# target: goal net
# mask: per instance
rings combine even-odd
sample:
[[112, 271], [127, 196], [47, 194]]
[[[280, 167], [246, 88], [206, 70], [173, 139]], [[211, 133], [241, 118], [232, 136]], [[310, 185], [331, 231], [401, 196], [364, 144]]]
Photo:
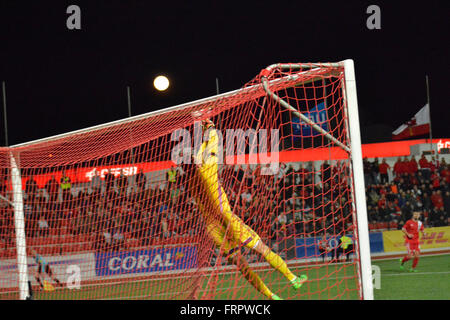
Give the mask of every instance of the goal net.
[[1, 149], [0, 219], [0, 299], [130, 299], [261, 299], [279, 297], [283, 299], [371, 299], [371, 275], [356, 96], [352, 60], [338, 63], [281, 64], [269, 66], [239, 90], [90, 128]]

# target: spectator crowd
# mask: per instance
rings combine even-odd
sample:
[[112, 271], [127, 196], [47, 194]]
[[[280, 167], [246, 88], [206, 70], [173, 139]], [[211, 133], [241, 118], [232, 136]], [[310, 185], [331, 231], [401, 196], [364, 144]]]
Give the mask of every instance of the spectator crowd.
[[[28, 176], [24, 188], [24, 210], [26, 235], [28, 239], [72, 236], [81, 237], [89, 243], [90, 249], [100, 251], [125, 249], [131, 238], [137, 246], [146, 246], [167, 241], [190, 241], [202, 232], [204, 223], [196, 205], [186, 187], [189, 182], [185, 180], [182, 169], [173, 167], [164, 173], [160, 181], [149, 181], [148, 176], [141, 171], [132, 176], [109, 173], [102, 177], [98, 174], [94, 175], [90, 184], [74, 184], [63, 170], [60, 180], [51, 175], [44, 187], [39, 188], [32, 175]], [[320, 236], [324, 234], [344, 234], [350, 231], [353, 225], [351, 192], [348, 161], [338, 161], [332, 164], [324, 161], [317, 170], [313, 162], [282, 165], [273, 175], [262, 174], [262, 170], [273, 170], [268, 166], [257, 166], [247, 170], [232, 166], [224, 166], [221, 170], [221, 179], [235, 213], [263, 237], [275, 241], [292, 237]], [[369, 224], [391, 229], [400, 229], [416, 209], [423, 213], [422, 219], [427, 227], [449, 226], [450, 198], [450, 168], [443, 158], [429, 161], [423, 156], [417, 163], [415, 157], [398, 158], [392, 169], [385, 159], [363, 160]], [[0, 243], [5, 249], [14, 245], [14, 214], [11, 202], [7, 200], [12, 198], [4, 184], [0, 188]]]
[[[443, 157], [438, 161], [433, 158], [429, 162], [424, 155], [417, 162], [414, 156], [409, 157], [399, 157], [391, 169], [384, 158], [380, 163], [376, 158], [372, 163], [364, 158], [364, 172], [366, 187], [366, 198], [369, 223], [374, 224], [382, 223], [389, 228], [401, 229], [406, 221], [411, 218], [413, 211], [420, 211], [422, 215], [422, 220], [427, 227], [449, 226], [450, 200], [450, 167]], [[390, 170], [393, 173], [390, 180], [388, 175]]]

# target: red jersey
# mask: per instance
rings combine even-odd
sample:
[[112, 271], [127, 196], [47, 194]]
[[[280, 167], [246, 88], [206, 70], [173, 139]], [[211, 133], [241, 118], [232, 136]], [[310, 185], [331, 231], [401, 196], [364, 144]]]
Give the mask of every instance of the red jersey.
[[388, 173], [388, 169], [391, 167], [386, 163], [381, 163], [379, 166], [379, 173], [382, 174], [386, 174]]
[[407, 172], [410, 173], [415, 174], [418, 170], [418, 165], [416, 161], [414, 160], [412, 160], [408, 162], [408, 167], [407, 165], [408, 169]]
[[423, 157], [423, 159], [422, 157], [419, 161], [419, 164], [421, 168], [430, 168], [430, 164], [427, 159]]
[[447, 170], [445, 178], [445, 181], [450, 184], [450, 171], [448, 170]]
[[394, 173], [395, 171], [396, 175], [400, 175], [404, 173], [405, 172], [406, 172], [404, 163], [400, 161], [397, 161], [394, 165]]
[[322, 239], [319, 243], [319, 249], [322, 250], [326, 250], [328, 246], [328, 240], [326, 239]]
[[412, 238], [408, 238], [405, 234], [405, 238], [406, 242], [419, 242], [419, 231], [423, 232], [424, 228], [423, 224], [421, 221], [417, 221], [417, 222], [412, 219], [409, 219], [405, 224], [403, 228], [407, 233], [412, 235]]

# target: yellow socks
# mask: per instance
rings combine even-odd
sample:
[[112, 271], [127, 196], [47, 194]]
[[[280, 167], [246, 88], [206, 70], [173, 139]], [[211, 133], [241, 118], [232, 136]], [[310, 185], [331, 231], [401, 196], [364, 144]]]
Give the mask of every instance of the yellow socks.
[[269, 263], [271, 266], [283, 274], [289, 281], [293, 281], [296, 277], [289, 269], [287, 265], [281, 257], [272, 251], [268, 251], [270, 252], [266, 255], [264, 257]]

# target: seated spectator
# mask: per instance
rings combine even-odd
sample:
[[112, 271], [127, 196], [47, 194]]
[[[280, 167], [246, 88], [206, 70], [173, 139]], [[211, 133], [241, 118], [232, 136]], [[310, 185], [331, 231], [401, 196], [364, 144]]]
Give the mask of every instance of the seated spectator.
[[431, 200], [435, 208], [436, 207], [438, 209], [444, 206], [443, 198], [440, 190], [437, 190], [432, 192]]
[[379, 211], [377, 206], [372, 207], [374, 206], [369, 205], [367, 208], [368, 213], [368, 217], [369, 223], [376, 223], [378, 222], [380, 218], [379, 215]]
[[447, 165], [447, 169], [445, 170], [445, 174], [446, 175], [442, 176], [442, 178], [448, 186], [450, 183], [450, 165]]
[[387, 204], [387, 208], [386, 208], [389, 215], [389, 219], [386, 221], [391, 221], [398, 222], [400, 219], [401, 213], [401, 209], [392, 202], [388, 202]]
[[416, 178], [416, 174], [411, 174], [410, 173], [409, 178], [410, 183], [413, 187], [419, 185], [419, 181], [417, 177]]
[[384, 194], [383, 193], [377, 203], [379, 208], [384, 207], [382, 206], [386, 207], [386, 202], [387, 202], [386, 198]]
[[422, 190], [417, 187], [419, 186], [415, 185], [414, 185], [412, 190], [411, 191], [413, 195], [417, 197], [418, 195], [419, 197], [422, 196]]
[[437, 227], [440, 221], [440, 211], [435, 205], [429, 213], [427, 219], [427, 223], [432, 227]]
[[433, 225], [436, 227], [448, 226], [448, 215], [444, 208], [445, 207], [440, 207], [437, 212], [437, 216], [436, 223]]
[[445, 210], [450, 217], [450, 191], [447, 190], [444, 195], [443, 198], [443, 202]]
[[431, 179], [433, 190], [437, 190], [441, 187], [439, 174], [437, 172], [433, 172], [430, 179]]
[[117, 250], [124, 249], [125, 243], [125, 239], [123, 231], [121, 227], [116, 227], [114, 230], [114, 232], [112, 238], [112, 244], [114, 249]]
[[379, 209], [379, 221], [388, 222], [390, 222], [390, 217], [391, 219], [390, 213], [387, 208], [387, 206], [386, 202], [380, 205], [378, 209]]
[[413, 190], [407, 190], [406, 195], [407, 199], [415, 209], [418, 209], [418, 202], [417, 198], [412, 191]]
[[382, 195], [386, 196], [388, 192], [388, 188], [389, 190], [390, 188], [388, 184], [383, 184], [385, 185], [381, 185], [379, 188], [379, 192], [381, 196]]
[[398, 228], [401, 229], [406, 222], [407, 221], [412, 218], [412, 213], [414, 210], [413, 206], [408, 202], [407, 202], [404, 207], [401, 208], [401, 214], [399, 218], [398, 224]]
[[423, 210], [426, 211], [430, 211], [433, 205], [433, 204], [430, 197], [429, 198], [428, 193], [424, 193], [422, 196], [422, 200]]
[[406, 204], [407, 200], [406, 193], [403, 191], [402, 190], [399, 194], [398, 199], [398, 205], [401, 209]]
[[416, 184], [418, 185], [422, 185], [426, 183], [426, 180], [424, 176], [421, 171], [418, 171], [416, 177], [418, 183]]
[[397, 185], [395, 183], [391, 183], [388, 187], [389, 192], [387, 193], [386, 198], [387, 200], [392, 202], [396, 200], [398, 197], [398, 193], [399, 193]]
[[283, 212], [281, 212], [277, 217], [276, 221], [279, 227], [279, 228], [283, 228], [286, 225], [287, 221], [287, 217], [285, 213]]
[[111, 232], [109, 227], [105, 227], [102, 234], [103, 236], [103, 242], [105, 246], [105, 248], [110, 248], [112, 246], [113, 242]]
[[412, 189], [413, 186], [411, 180], [411, 176], [407, 173], [403, 173], [401, 176], [401, 181], [399, 187], [400, 189], [404, 190], [408, 190]]
[[375, 206], [378, 202], [380, 199], [380, 197], [378, 193], [376, 192], [375, 188], [371, 187], [368, 189], [370, 190], [368, 194], [369, 194], [369, 200], [371, 204]]
[[44, 216], [45, 215], [41, 215], [38, 222], [38, 236], [44, 236], [44, 237], [49, 235], [49, 225], [47, 221]]
[[439, 191], [440, 189], [441, 193], [445, 194], [445, 192], [450, 190], [450, 186], [443, 180], [440, 181], [440, 186]]

